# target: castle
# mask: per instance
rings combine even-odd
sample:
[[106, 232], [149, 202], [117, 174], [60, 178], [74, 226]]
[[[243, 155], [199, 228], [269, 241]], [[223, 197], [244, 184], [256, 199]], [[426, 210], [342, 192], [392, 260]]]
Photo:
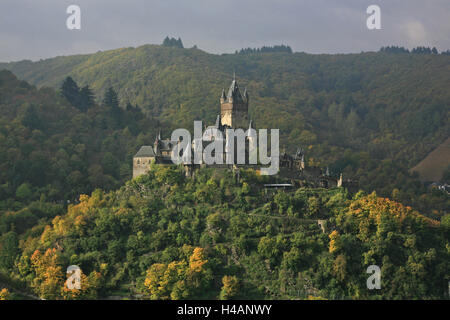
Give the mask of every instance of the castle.
[[[330, 175], [328, 168], [323, 172], [322, 168], [306, 165], [305, 160], [305, 155], [302, 149], [297, 149], [296, 154], [292, 155], [282, 152], [279, 156], [279, 168], [278, 176], [292, 180], [292, 185], [304, 185], [305, 183], [309, 186], [329, 188], [334, 187], [354, 187], [355, 183], [349, 180], [343, 181], [342, 174], [338, 177], [334, 177]], [[220, 99], [220, 114], [217, 116], [215, 124], [205, 128], [208, 129], [217, 129], [225, 136], [226, 129], [252, 129], [252, 122], [248, 117], [249, 95], [246, 89], [242, 95], [235, 77], [234, 78], [227, 93], [223, 89]], [[161, 133], [159, 132], [154, 142], [153, 146], [142, 146], [133, 159], [133, 179], [147, 172], [150, 168], [151, 163], [167, 165], [173, 164], [171, 157], [172, 149], [180, 141], [173, 141], [161, 138]], [[185, 164], [186, 175], [192, 175], [197, 165], [189, 165]], [[255, 167], [251, 165], [224, 165], [213, 165], [219, 167], [230, 167], [235, 170], [238, 167]], [[196, 148], [193, 141], [192, 148]], [[246, 148], [246, 157], [248, 157], [248, 152]]]

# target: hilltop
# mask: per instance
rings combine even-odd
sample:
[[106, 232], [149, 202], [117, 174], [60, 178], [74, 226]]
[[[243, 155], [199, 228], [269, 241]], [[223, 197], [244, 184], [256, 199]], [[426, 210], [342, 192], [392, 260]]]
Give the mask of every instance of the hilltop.
[[[80, 195], [80, 203], [69, 206], [67, 212], [48, 223], [41, 223], [22, 236], [11, 230], [0, 238], [7, 245], [0, 249], [3, 265], [14, 260], [6, 269], [13, 279], [23, 279], [22, 285], [44, 299], [104, 298], [109, 296], [136, 297], [151, 299], [303, 299], [318, 297], [333, 299], [437, 299], [445, 297], [449, 267], [447, 251], [449, 218], [440, 223], [394, 201], [361, 192], [352, 197], [342, 188], [328, 190], [303, 188], [291, 191], [268, 191], [261, 187], [268, 177], [258, 176], [251, 170], [243, 170], [239, 181], [229, 170], [200, 169], [194, 178], [186, 178], [182, 168], [153, 165], [149, 173], [128, 182], [118, 190], [107, 192], [97, 190], [90, 195]], [[73, 264], [78, 265], [83, 273], [83, 290], [73, 292], [64, 288], [64, 269]], [[373, 263], [383, 268], [382, 290], [368, 290], [366, 286], [366, 268]], [[321, 230], [318, 219], [325, 222]]]

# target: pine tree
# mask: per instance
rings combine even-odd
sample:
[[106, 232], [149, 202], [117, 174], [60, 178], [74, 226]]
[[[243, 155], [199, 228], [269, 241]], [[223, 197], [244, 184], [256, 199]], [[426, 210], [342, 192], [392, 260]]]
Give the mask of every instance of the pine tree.
[[85, 85], [80, 91], [79, 97], [80, 103], [79, 105], [80, 109], [80, 110], [85, 111], [95, 103], [94, 99], [94, 95], [92, 91], [88, 85]]
[[117, 94], [113, 88], [111, 86], [105, 93], [103, 101], [103, 105], [111, 107], [113, 109], [118, 109], [119, 107], [119, 102]]
[[171, 47], [184, 48], [184, 46], [182, 42], [181, 38], [176, 39], [174, 38], [169, 38], [167, 35], [162, 44], [164, 46]]
[[119, 101], [118, 96], [114, 89], [111, 86], [105, 93], [105, 95], [103, 101], [103, 105], [109, 107], [110, 109], [110, 113], [112, 117], [115, 121], [115, 126], [119, 126], [122, 121], [121, 117], [122, 113], [122, 111], [119, 107]]
[[169, 46], [171, 45], [170, 40], [168, 36], [166, 36], [166, 38], [164, 40], [162, 45], [165, 46]]
[[184, 46], [182, 42], [181, 38], [178, 38], [176, 45], [178, 48], [184, 48]]
[[61, 92], [64, 97], [68, 100], [70, 104], [74, 106], [78, 106], [79, 104], [79, 88], [76, 82], [69, 76], [64, 81], [61, 87]]

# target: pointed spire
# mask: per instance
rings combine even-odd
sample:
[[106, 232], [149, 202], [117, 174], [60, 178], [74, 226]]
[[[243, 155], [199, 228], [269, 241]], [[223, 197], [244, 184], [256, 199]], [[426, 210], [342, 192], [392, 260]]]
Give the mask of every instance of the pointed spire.
[[154, 150], [155, 154], [158, 154], [159, 152], [159, 147], [161, 138], [161, 134], [159, 129], [159, 132], [157, 136], [156, 137], [154, 144]]
[[340, 172], [340, 176], [337, 182], [337, 187], [342, 187], [343, 185], [343, 174], [341, 173]]
[[249, 127], [247, 131], [247, 137], [250, 138], [255, 138], [254, 136], [254, 132], [251, 131], [253, 131], [252, 128], [252, 121], [250, 118]]
[[234, 74], [233, 79], [233, 80], [230, 87], [228, 91], [227, 98], [229, 101], [230, 102], [242, 102], [243, 100], [243, 98], [241, 94]]
[[227, 99], [224, 88], [222, 91], [221, 98], [220, 97], [221, 102], [223, 102]]
[[219, 115], [221, 114], [217, 115], [216, 120], [215, 127], [219, 129], [222, 127], [221, 120], [221, 116]]

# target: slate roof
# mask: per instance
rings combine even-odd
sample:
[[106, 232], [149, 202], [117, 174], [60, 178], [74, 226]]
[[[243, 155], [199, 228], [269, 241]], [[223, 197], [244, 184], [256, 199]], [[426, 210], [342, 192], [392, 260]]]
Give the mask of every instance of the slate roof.
[[134, 158], [141, 157], [155, 157], [155, 154], [152, 146], [142, 146], [139, 150], [134, 156]]
[[176, 141], [172, 141], [168, 139], [164, 139], [159, 141], [159, 148], [162, 150], [172, 150], [172, 149], [177, 143]]
[[236, 102], [243, 102], [243, 98], [241, 94], [236, 80], [233, 80], [229, 89], [228, 92], [227, 98], [229, 99], [231, 98]]

